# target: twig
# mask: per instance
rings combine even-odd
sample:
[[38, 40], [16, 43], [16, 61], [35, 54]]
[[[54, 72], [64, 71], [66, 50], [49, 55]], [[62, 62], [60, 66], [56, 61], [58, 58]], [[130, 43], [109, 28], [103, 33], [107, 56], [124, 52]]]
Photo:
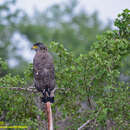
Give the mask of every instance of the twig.
[[39, 92], [37, 90], [33, 90], [34, 86], [32, 89], [32, 87], [26, 88], [12, 87], [0, 87], [0, 89], [3, 88], [1, 89], [6, 89], [19, 90], [23, 90], [31, 92]]
[[7, 111], [3, 111], [2, 115], [0, 117], [0, 121], [4, 120], [6, 116]]
[[82, 125], [82, 126], [77, 129], [80, 130], [83, 128], [92, 121], [95, 119], [91, 119], [93, 120], [89, 120]]
[[[6, 89], [19, 90], [23, 90], [31, 92], [33, 92], [37, 93], [38, 92], [35, 87], [31, 87], [33, 86], [27, 88], [23, 88], [15, 87], [4, 87], [0, 86], [0, 90], [2, 88]], [[58, 87], [54, 88], [53, 92], [54, 94], [56, 90], [66, 90], [63, 88], [56, 88]]]
[[78, 130], [81, 130], [83, 128], [92, 121], [95, 120], [101, 110], [101, 108], [98, 109], [100, 110], [96, 113], [95, 118], [94, 118], [90, 120], [89, 120], [83, 124], [83, 125], [78, 128]]
[[53, 120], [52, 115], [51, 104], [52, 103], [48, 102], [44, 105], [46, 105], [47, 114], [48, 120], [48, 130], [53, 130]]

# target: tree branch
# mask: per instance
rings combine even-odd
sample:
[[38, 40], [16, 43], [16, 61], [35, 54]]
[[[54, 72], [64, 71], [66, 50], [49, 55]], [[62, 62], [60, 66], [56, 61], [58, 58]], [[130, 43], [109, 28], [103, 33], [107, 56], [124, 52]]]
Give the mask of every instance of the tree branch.
[[95, 120], [101, 110], [101, 108], [98, 109], [100, 110], [96, 113], [95, 118], [87, 121], [81, 126], [77, 129], [80, 130], [86, 126], [86, 125]]
[[33, 89], [36, 87], [33, 87], [24, 88], [14, 87], [0, 87], [0, 89], [3, 88], [1, 89], [5, 89], [18, 90], [22, 90], [31, 92], [35, 92], [35, 93], [39, 91]]
[[[22, 90], [36, 93], [38, 92], [35, 87], [29, 86], [31, 87], [26, 88], [12, 87], [4, 87], [0, 86], [0, 90], [2, 88], [3, 89], [7, 89], [18, 90]], [[56, 88], [58, 87], [54, 88], [53, 92], [54, 94], [56, 90], [66, 90], [63, 88]]]
[[46, 105], [46, 108], [48, 120], [48, 130], [53, 130], [53, 120], [52, 115], [51, 104], [52, 103], [48, 102], [44, 105]]
[[83, 128], [92, 121], [95, 119], [91, 119], [93, 120], [89, 120], [83, 124], [83, 125], [78, 128], [78, 130], [81, 130]]

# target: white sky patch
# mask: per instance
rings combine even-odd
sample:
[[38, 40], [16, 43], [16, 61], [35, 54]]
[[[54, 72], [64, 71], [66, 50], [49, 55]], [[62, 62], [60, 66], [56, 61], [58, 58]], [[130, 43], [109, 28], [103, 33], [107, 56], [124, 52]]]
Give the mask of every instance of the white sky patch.
[[[107, 22], [108, 19], [110, 19], [114, 20], [117, 16], [117, 14], [123, 12], [121, 11], [125, 9], [126, 8], [130, 8], [130, 0], [88, 0], [90, 1], [86, 0], [78, 0], [79, 2], [80, 9], [81, 8], [85, 9], [88, 13], [91, 13], [95, 11], [96, 9], [99, 13], [99, 17], [105, 22]], [[44, 10], [48, 7], [56, 3], [61, 3], [66, 1], [69, 2], [69, 0], [18, 0], [17, 3], [17, 7], [20, 8], [24, 9], [28, 14], [32, 15], [34, 10], [35, 9], [39, 9], [37, 10], [42, 11]]]
[[11, 68], [16, 67], [14, 66], [18, 65], [18, 61], [17, 63], [16, 59], [13, 58], [9, 60], [8, 59], [8, 63]]
[[[90, 1], [86, 0], [78, 0], [79, 2], [79, 4], [80, 8], [84, 9], [89, 13], [91, 13], [96, 10], [99, 12], [99, 16], [105, 23], [108, 19], [112, 19], [112, 20], [116, 18], [118, 13], [119, 13], [123, 12], [121, 11], [127, 8], [130, 9], [130, 0], [88, 0]], [[59, 3], [61, 4], [62, 3], [66, 1], [69, 3], [70, 0], [17, 0], [17, 2], [15, 6], [16, 8], [20, 8], [27, 12], [29, 15], [33, 15], [34, 10], [36, 9], [40, 11], [42, 11], [46, 9], [48, 7], [54, 4]], [[3, 0], [1, 0], [0, 3], [0, 4], [3, 3]]]
[[34, 50], [31, 50], [31, 47], [28, 40], [25, 38], [26, 37], [19, 34], [20, 33], [15, 33], [14, 38], [13, 36], [14, 41], [13, 42], [18, 48], [17, 54], [20, 55], [22, 55], [24, 59], [31, 63], [32, 63], [33, 59], [33, 58], [35, 54]]
[[[34, 54], [35, 56], [35, 51], [33, 50], [31, 50], [31, 48], [33, 45], [33, 43], [31, 47], [30, 44], [28, 40], [27, 40], [25, 36], [21, 35], [17, 32], [13, 35], [12, 39], [13, 45], [14, 46], [16, 46], [17, 50], [16, 52], [18, 56], [22, 56], [28, 63], [32, 63], [33, 62]], [[15, 58], [10, 58], [8, 61], [9, 64], [11, 68], [13, 68], [17, 65], [19, 64]]]
[[87, 10], [89, 11], [87, 12], [91, 12], [95, 10], [99, 11], [99, 16], [102, 20], [106, 22], [109, 18], [110, 19], [114, 20], [117, 16], [117, 14], [121, 13], [122, 11], [123, 10], [127, 8], [129, 9], [130, 7], [130, 0], [91, 0], [89, 1], [85, 0], [81, 0], [81, 6]]
[[40, 11], [43, 11], [44, 10], [48, 7], [56, 3], [59, 3], [64, 0], [18, 0], [17, 3], [17, 7], [20, 8], [25, 9], [23, 10], [27, 11], [28, 14], [32, 15], [35, 8], [36, 9]]

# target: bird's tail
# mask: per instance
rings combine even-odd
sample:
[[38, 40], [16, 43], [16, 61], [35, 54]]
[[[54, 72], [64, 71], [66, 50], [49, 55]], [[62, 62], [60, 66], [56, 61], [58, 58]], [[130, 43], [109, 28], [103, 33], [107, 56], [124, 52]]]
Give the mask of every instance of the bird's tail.
[[42, 102], [46, 103], [47, 102], [54, 103], [54, 94], [51, 94], [54, 92], [49, 90], [50, 89], [46, 89], [41, 93], [43, 94], [42, 101]]

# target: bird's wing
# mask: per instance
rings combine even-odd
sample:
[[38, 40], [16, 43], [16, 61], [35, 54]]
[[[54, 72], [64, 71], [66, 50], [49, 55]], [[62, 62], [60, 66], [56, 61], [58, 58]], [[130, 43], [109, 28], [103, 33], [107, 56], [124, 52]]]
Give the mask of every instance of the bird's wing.
[[41, 81], [45, 84], [44, 85], [46, 84], [47, 85], [49, 85], [52, 80], [54, 80], [55, 76], [54, 75], [54, 68], [53, 64], [46, 64], [43, 66], [39, 66], [41, 65], [34, 67], [34, 78], [38, 80], [43, 80]]

